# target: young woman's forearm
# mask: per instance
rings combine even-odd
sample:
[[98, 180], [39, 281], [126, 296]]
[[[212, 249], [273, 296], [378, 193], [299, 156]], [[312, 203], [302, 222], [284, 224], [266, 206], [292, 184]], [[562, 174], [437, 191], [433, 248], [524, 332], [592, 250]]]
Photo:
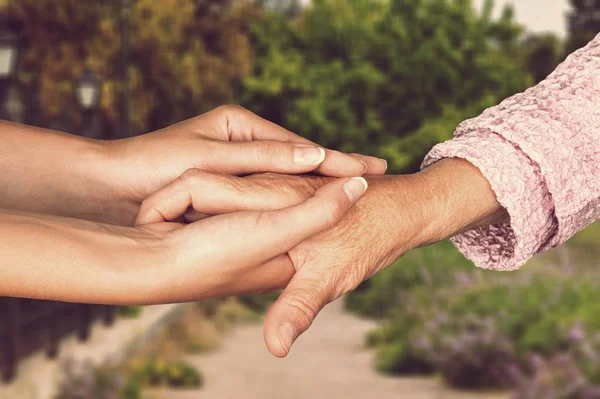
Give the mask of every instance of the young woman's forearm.
[[151, 280], [145, 276], [145, 271], [150, 269], [152, 264], [160, 262], [160, 256], [153, 256], [152, 236], [140, 234], [139, 230], [61, 217], [0, 211], [0, 296], [11, 296], [79, 302], [104, 303], [108, 297], [112, 303], [134, 303], [147, 298], [152, 289]]
[[115, 222], [125, 206], [108, 200], [116, 195], [111, 187], [107, 160], [104, 143], [54, 131], [0, 121], [0, 137], [2, 144], [0, 148], [0, 208], [81, 218], [106, 222]]

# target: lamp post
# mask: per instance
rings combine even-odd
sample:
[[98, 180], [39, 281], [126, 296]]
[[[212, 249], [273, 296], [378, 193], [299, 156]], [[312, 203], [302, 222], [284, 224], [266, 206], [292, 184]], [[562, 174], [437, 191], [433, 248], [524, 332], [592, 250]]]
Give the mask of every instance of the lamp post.
[[22, 26], [21, 22], [11, 17], [5, 13], [0, 13], [0, 106], [2, 109], [2, 113], [4, 113], [4, 103], [11, 84], [16, 74], [17, 64], [20, 48], [20, 35]]
[[102, 81], [92, 69], [86, 68], [75, 84], [75, 96], [78, 103], [83, 112], [83, 123], [82, 134], [87, 137], [94, 137], [95, 133], [93, 130], [94, 114], [100, 102], [102, 87]]

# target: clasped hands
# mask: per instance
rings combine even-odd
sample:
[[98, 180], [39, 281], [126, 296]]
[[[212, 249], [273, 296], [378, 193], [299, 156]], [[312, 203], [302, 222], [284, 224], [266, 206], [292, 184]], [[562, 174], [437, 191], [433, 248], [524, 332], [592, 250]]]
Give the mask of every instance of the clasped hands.
[[[284, 288], [284, 293], [268, 313], [265, 324], [265, 341], [271, 353], [281, 357], [287, 355], [294, 340], [307, 329], [321, 308], [362, 281], [372, 270], [357, 270], [356, 266], [361, 244], [348, 229], [360, 230], [365, 226], [338, 226], [354, 204], [366, 191], [367, 183], [363, 175], [383, 175], [387, 166], [385, 161], [355, 154], [349, 155], [324, 149], [238, 107], [224, 107], [143, 138], [148, 142], [134, 145], [148, 145], [155, 140], [177, 152], [182, 148], [194, 148], [196, 142], [182, 147], [181, 141], [202, 138], [202, 147], [196, 146], [204, 155], [196, 161], [183, 162], [171, 176], [188, 167], [175, 179], [162, 178], [139, 194], [141, 198], [157, 186], [162, 186], [142, 201], [135, 225], [139, 232], [147, 234], [165, 248], [159, 262], [150, 261], [144, 278], [153, 288], [150, 296], [141, 301], [155, 303], [190, 301], [219, 296], [266, 292]], [[156, 168], [165, 167], [162, 154], [156, 156]], [[330, 178], [301, 175], [313, 171]], [[262, 175], [255, 172], [277, 172]], [[138, 148], [137, 153], [148, 154]]]
[[475, 167], [462, 160], [443, 160], [415, 175], [385, 176], [386, 163], [381, 159], [327, 150], [241, 108], [228, 105], [160, 131], [128, 139], [109, 142], [90, 140], [15, 124], [3, 123], [4, 144], [2, 162], [0, 208], [0, 254], [4, 255], [0, 271], [0, 295], [103, 304], [149, 304], [200, 300], [208, 298], [285, 289], [265, 318], [265, 344], [274, 355], [282, 357], [288, 353], [294, 340], [308, 328], [321, 309], [328, 303], [351, 290], [413, 248], [441, 240], [463, 230], [483, 225], [504, 214], [487, 182]]
[[[128, 181], [123, 190], [138, 210], [134, 226], [146, 261], [133, 280], [141, 289], [127, 292], [123, 300], [134, 303], [160, 303], [202, 300], [206, 298], [283, 290], [282, 294], [269, 310], [265, 319], [264, 338], [269, 351], [277, 357], [286, 356], [296, 338], [308, 329], [322, 308], [393, 262], [410, 249], [443, 239], [446, 233], [443, 228], [431, 228], [440, 203], [434, 196], [435, 185], [422, 174], [402, 176], [383, 176], [388, 166], [384, 160], [356, 154], [349, 155], [324, 149], [239, 107], [226, 106], [158, 132], [115, 144], [131, 167], [131, 176], [120, 177], [119, 181]], [[447, 173], [438, 180], [448, 180]], [[436, 174], [434, 168], [426, 173]]]
[[[284, 292], [268, 313], [265, 323], [265, 341], [271, 353], [281, 357], [287, 355], [294, 340], [309, 327], [321, 308], [344, 293], [354, 288], [367, 277], [392, 261], [401, 253], [382, 253], [376, 242], [390, 237], [377, 237], [377, 222], [350, 208], [367, 190], [364, 174], [374, 177], [384, 175], [387, 166], [385, 161], [355, 154], [349, 155], [324, 149], [238, 107], [223, 107], [144, 138], [150, 142], [154, 139], [170, 148], [160, 150], [166, 152], [195, 147], [205, 155], [179, 167], [167, 178], [161, 179], [141, 193], [140, 198], [158, 186], [162, 186], [143, 200], [135, 224], [140, 231], [159, 236], [162, 245], [166, 245], [167, 259], [152, 263], [156, 268], [146, 271], [146, 279], [155, 279], [151, 302], [191, 301], [211, 297], [266, 292], [281, 288]], [[202, 148], [191, 142], [185, 147], [180, 141], [202, 138]], [[164, 156], [156, 154], [156, 168], [165, 168]], [[330, 178], [301, 175], [313, 171]], [[256, 172], [278, 172], [263, 175]], [[139, 154], [148, 153], [137, 148]], [[382, 198], [380, 203], [391, 201]]]

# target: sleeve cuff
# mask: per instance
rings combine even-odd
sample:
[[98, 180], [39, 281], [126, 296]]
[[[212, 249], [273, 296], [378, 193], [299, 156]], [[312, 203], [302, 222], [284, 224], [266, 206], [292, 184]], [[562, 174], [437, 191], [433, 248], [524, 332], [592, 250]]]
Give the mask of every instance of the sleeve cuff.
[[510, 222], [474, 229], [455, 236], [451, 240], [462, 254], [480, 268], [504, 271], [509, 271], [518, 269], [543, 248], [556, 232], [557, 228], [553, 202], [537, 165], [533, 162], [519, 149], [496, 133], [474, 131], [462, 135], [434, 147], [424, 160], [422, 167], [427, 167], [444, 158], [462, 158], [476, 166], [488, 181], [499, 203], [506, 209], [510, 216]]

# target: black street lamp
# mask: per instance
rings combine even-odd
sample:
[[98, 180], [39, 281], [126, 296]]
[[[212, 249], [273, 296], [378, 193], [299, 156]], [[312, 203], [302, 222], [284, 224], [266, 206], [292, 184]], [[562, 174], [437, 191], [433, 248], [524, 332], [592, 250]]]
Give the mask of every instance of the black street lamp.
[[0, 105], [3, 111], [4, 102], [11, 83], [16, 74], [18, 57], [20, 51], [22, 23], [5, 13], [0, 13]]
[[81, 133], [87, 137], [95, 137], [94, 126], [94, 115], [99, 105], [102, 91], [102, 81], [92, 69], [86, 68], [75, 84], [74, 90], [77, 102], [83, 112], [83, 125]]

